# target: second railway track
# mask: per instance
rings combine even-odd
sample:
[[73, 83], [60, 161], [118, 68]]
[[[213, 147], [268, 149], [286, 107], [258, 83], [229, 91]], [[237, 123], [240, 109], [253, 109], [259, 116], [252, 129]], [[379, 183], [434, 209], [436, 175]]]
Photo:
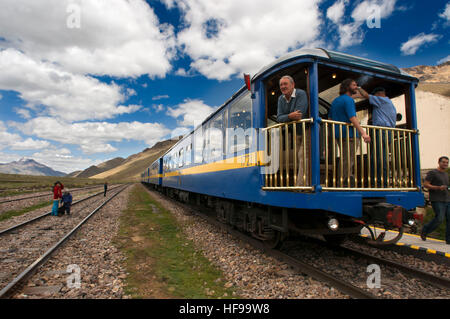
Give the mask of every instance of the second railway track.
[[[0, 251], [2, 251], [2, 262], [3, 266], [0, 275], [0, 298], [8, 298], [16, 288], [22, 284], [25, 279], [38, 267], [61, 245], [94, 214], [113, 198], [128, 186], [124, 186], [113, 194], [111, 191], [98, 207], [99, 202], [92, 199], [87, 200], [84, 207], [80, 207], [76, 210], [74, 209], [70, 216], [48, 218], [12, 231], [0, 238]], [[95, 210], [91, 210], [94, 206], [98, 206]]]
[[[47, 217], [51, 215], [51, 212], [44, 212], [46, 213], [39, 214], [35, 216], [28, 218], [26, 220], [16, 223], [15, 224], [11, 226], [5, 227], [0, 226], [0, 236], [1, 236], [12, 231], [25, 226], [28, 224], [35, 222], [43, 218]], [[81, 199], [72, 203], [72, 207], [73, 207], [82, 203], [88, 200], [97, 196], [101, 196], [104, 192], [98, 192]], [[109, 190], [113, 190], [119, 187], [120, 187], [120, 185], [112, 188]], [[31, 211], [30, 214], [32, 213]]]

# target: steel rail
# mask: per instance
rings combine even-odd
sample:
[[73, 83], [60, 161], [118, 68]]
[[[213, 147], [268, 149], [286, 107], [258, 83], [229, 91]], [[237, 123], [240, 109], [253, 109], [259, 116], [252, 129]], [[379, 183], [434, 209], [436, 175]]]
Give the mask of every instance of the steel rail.
[[6, 286], [0, 291], [0, 298], [7, 298], [13, 294], [15, 288], [27, 278], [29, 277], [34, 270], [41, 265], [69, 238], [88, 220], [99, 210], [116, 196], [128, 187], [130, 185], [126, 185], [120, 190], [115, 194], [105, 201], [98, 207], [87, 216], [76, 226], [59, 241], [36, 260], [21, 273], [17, 276]]
[[[0, 231], [0, 236], [22, 227], [28, 224], [30, 224], [43, 218], [48, 216], [52, 213], [48, 212], [31, 219], [15, 225], [8, 228]], [[103, 191], [98, 193], [97, 193], [75, 202], [71, 205], [73, 206], [96, 196], [98, 196], [104, 193]], [[118, 188], [120, 185], [110, 189], [111, 190]]]
[[[25, 197], [8, 200], [2, 201], [0, 201], [0, 204], [17, 201], [28, 199], [43, 197], [49, 196], [53, 195], [53, 193], [50, 193], [46, 194], [40, 195]], [[100, 185], [98, 186], [94, 186], [85, 188], [81, 188], [73, 189], [72, 191], [88, 190], [89, 189], [102, 187], [104, 185]]]
[[340, 247], [340, 250], [354, 255], [358, 257], [368, 259], [380, 264], [384, 264], [385, 265], [396, 269], [404, 273], [406, 273], [440, 288], [445, 289], [450, 289], [450, 280], [446, 278], [433, 275], [424, 271], [414, 268], [403, 265], [394, 261], [389, 260], [374, 256], [370, 254], [355, 250], [351, 248], [345, 247]]

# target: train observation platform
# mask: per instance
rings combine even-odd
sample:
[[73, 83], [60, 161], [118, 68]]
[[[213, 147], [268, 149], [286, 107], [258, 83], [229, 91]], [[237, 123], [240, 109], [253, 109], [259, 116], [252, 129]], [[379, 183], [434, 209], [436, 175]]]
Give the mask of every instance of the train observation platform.
[[[445, 241], [428, 237], [426, 241], [424, 241], [421, 239], [419, 234], [414, 234], [404, 233], [402, 237], [396, 244], [397, 248], [398, 247], [419, 251], [428, 254], [432, 254], [443, 257], [449, 261], [450, 261], [450, 245], [447, 245]], [[393, 239], [399, 232], [393, 231], [387, 231], [385, 236], [385, 240]], [[361, 236], [366, 238], [370, 238], [370, 233], [365, 227], [361, 231]], [[384, 231], [383, 229], [371, 227], [373, 231], [378, 234]]]

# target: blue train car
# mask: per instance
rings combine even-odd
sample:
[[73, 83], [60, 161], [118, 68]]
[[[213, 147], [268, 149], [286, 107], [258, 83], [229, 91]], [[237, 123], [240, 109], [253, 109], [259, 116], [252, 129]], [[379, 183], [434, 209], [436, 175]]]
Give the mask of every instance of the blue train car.
[[[193, 201], [215, 208], [219, 219], [233, 224], [258, 238], [277, 244], [290, 230], [307, 234], [322, 234], [329, 241], [340, 241], [348, 234], [359, 233], [361, 228], [370, 224], [399, 230], [399, 236], [390, 243], [399, 239], [404, 228], [413, 225], [415, 208], [424, 204], [424, 198], [421, 192], [419, 150], [415, 96], [418, 79], [391, 65], [323, 49], [301, 49], [290, 53], [262, 69], [245, 85], [192, 132], [186, 135], [144, 173], [143, 182], [157, 186], [168, 194], [185, 201]], [[328, 117], [331, 103], [339, 94], [340, 82], [351, 77], [368, 92], [379, 86], [384, 87], [389, 98], [404, 98], [405, 120], [398, 117], [396, 128], [389, 128], [372, 125], [371, 118], [373, 111], [367, 99], [360, 97], [355, 100], [357, 116], [363, 128], [372, 140], [368, 145], [359, 137], [350, 139], [348, 133], [357, 129], [351, 124], [334, 121]], [[280, 95], [279, 80], [284, 75], [292, 76], [296, 87], [305, 91], [308, 99], [308, 111], [300, 121], [280, 123], [277, 118], [277, 102]]]

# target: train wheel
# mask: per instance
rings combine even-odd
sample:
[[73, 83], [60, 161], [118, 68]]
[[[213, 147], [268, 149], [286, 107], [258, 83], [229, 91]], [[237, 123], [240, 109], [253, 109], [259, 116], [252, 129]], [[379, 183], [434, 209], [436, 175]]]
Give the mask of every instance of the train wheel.
[[340, 246], [346, 240], [347, 236], [348, 235], [342, 234], [339, 234], [335, 235], [323, 235], [324, 238], [328, 244], [335, 246]]
[[272, 238], [264, 241], [265, 246], [272, 249], [279, 249], [281, 246], [284, 240], [285, 236], [284, 234], [278, 231], [275, 230], [274, 229]]

